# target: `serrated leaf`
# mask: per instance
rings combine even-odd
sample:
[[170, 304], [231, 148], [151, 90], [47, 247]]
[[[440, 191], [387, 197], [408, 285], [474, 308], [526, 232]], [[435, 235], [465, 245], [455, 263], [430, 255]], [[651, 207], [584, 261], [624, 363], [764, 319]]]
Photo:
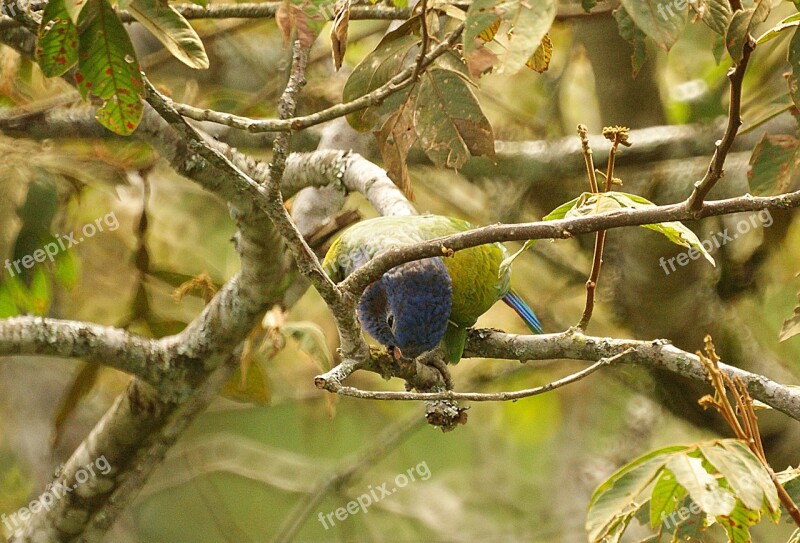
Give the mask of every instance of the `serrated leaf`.
[[549, 34], [545, 34], [540, 45], [526, 63], [526, 66], [539, 73], [545, 72], [548, 68], [551, 60], [553, 47]]
[[[383, 85], [410, 63], [414, 61], [421, 38], [412, 32], [419, 24], [419, 19], [415, 18], [386, 34], [373, 52], [368, 55], [358, 64], [349, 77], [343, 90], [343, 102], [351, 101], [368, 93]], [[349, 114], [346, 118], [353, 129], [361, 131], [371, 130], [381, 118], [393, 112], [408, 96], [409, 90], [405, 89], [392, 95], [380, 105], [367, 108], [361, 111]]]
[[682, 10], [677, 7], [677, 3], [665, 2], [658, 0], [622, 0], [622, 4], [630, 17], [636, 25], [640, 29], [649, 37], [655, 41], [657, 45], [666, 51], [670, 50], [682, 33], [688, 20], [688, 9], [685, 4]]
[[742, 59], [744, 46], [751, 32], [754, 31], [756, 26], [764, 22], [770, 13], [771, 5], [771, 0], [756, 0], [755, 7], [737, 11], [734, 13], [726, 34], [726, 46], [729, 53], [734, 62], [737, 63]]
[[800, 163], [800, 140], [790, 135], [771, 135], [765, 133], [755, 147], [751, 156], [749, 164], [748, 179], [750, 186], [750, 193], [758, 195], [766, 195], [781, 194], [789, 189], [793, 175]]
[[708, 514], [712, 516], [722, 516], [731, 514], [735, 506], [736, 500], [734, 495], [728, 490], [721, 486], [715, 476], [706, 471], [700, 458], [696, 458], [686, 455], [674, 455], [666, 462], [666, 468], [673, 472], [678, 483], [686, 489], [690, 497], [696, 503]]
[[480, 105], [469, 85], [461, 74], [448, 70], [440, 69], [426, 72], [422, 75], [415, 106], [414, 123], [421, 147], [430, 160], [437, 166], [458, 169], [464, 165], [470, 156], [487, 156], [493, 160], [495, 156], [493, 131], [489, 122], [481, 110]]
[[697, 13], [699, 18], [713, 31], [719, 35], [725, 35], [729, 23], [732, 16], [732, 12], [729, 0], [695, 0], [689, 2]]
[[613, 14], [618, 26], [618, 31], [621, 37], [631, 45], [633, 49], [631, 55], [632, 75], [635, 79], [648, 57], [646, 42], [647, 35], [637, 26], [624, 7], [620, 6]]
[[293, 322], [288, 322], [282, 326], [281, 331], [298, 342], [298, 347], [310, 357], [315, 362], [322, 371], [329, 371], [333, 365], [333, 358], [328, 348], [323, 331], [317, 324], [307, 321], [295, 321]]
[[761, 44], [777, 37], [780, 33], [788, 28], [797, 27], [800, 23], [800, 13], [795, 13], [785, 18], [772, 28], [756, 39], [756, 44]]
[[209, 65], [209, 60], [200, 38], [188, 21], [164, 0], [132, 0], [128, 8], [129, 13], [160, 41], [173, 56], [191, 68], [200, 69], [207, 69]]
[[45, 6], [38, 32], [37, 43], [35, 50], [35, 58], [45, 76], [54, 77], [62, 75], [78, 61], [78, 29], [70, 18], [64, 3], [71, 0], [50, 0]]
[[143, 81], [129, 36], [107, 0], [88, 0], [86, 7], [81, 13], [80, 27], [84, 29], [80, 34], [79, 47], [79, 63], [75, 78], [82, 96], [85, 100], [91, 95], [101, 99], [103, 103], [96, 113], [97, 120], [108, 129], [120, 135], [129, 135], [139, 125], [143, 112]]
[[586, 529], [591, 541], [600, 541], [606, 533], [616, 525], [617, 520], [630, 512], [636, 497], [647, 488], [660, 473], [666, 463], [673, 455], [688, 450], [683, 446], [672, 446], [653, 451], [636, 459], [619, 470], [610, 477], [595, 490], [589, 503], [586, 524]]
[[653, 488], [650, 498], [649, 518], [650, 526], [655, 529], [662, 523], [664, 518], [672, 514], [673, 512], [686, 496], [686, 490], [678, 483], [674, 474], [669, 469], [664, 469]]

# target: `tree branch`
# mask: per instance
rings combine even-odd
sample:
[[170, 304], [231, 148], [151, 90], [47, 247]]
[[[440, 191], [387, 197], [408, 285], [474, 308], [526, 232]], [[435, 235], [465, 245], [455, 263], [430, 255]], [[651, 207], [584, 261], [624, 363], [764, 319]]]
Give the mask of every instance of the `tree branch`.
[[155, 387], [167, 396], [174, 395], [170, 390], [185, 392], [185, 387], [175, 380], [176, 368], [172, 365], [167, 349], [159, 341], [138, 336], [116, 328], [78, 322], [27, 316], [21, 316], [0, 321], [0, 356], [11, 355], [42, 355], [66, 358], [80, 358], [87, 361], [108, 366], [138, 377]]
[[371, 92], [352, 101], [336, 105], [306, 116], [283, 119], [275, 119], [259, 120], [178, 103], [166, 98], [170, 106], [183, 116], [199, 121], [208, 121], [244, 130], [253, 133], [281, 131], [286, 132], [298, 130], [320, 124], [381, 103], [391, 95], [404, 89], [416, 82], [415, 74], [417, 69], [425, 69], [456, 44], [464, 28], [463, 22], [442, 42], [434, 48], [419, 62], [400, 71], [386, 83]]
[[725, 160], [732, 146], [742, 122], [741, 117], [741, 100], [743, 79], [748, 65], [749, 59], [755, 44], [752, 36], [748, 33], [745, 37], [742, 60], [727, 74], [730, 80], [730, 96], [727, 126], [722, 139], [716, 143], [714, 153], [706, 175], [694, 185], [694, 189], [688, 200], [689, 207], [694, 210], [698, 210], [702, 207], [704, 199], [724, 174], [724, 166]]
[[515, 224], [501, 224], [482, 227], [412, 245], [400, 247], [381, 253], [355, 271], [340, 283], [341, 288], [353, 294], [359, 294], [370, 284], [388, 270], [405, 262], [446, 254], [451, 250], [456, 251], [496, 241], [523, 241], [531, 239], [565, 239], [599, 230], [669, 221], [691, 220], [746, 211], [754, 211], [764, 209], [788, 209], [800, 206], [800, 190], [792, 193], [769, 197], [756, 197], [749, 195], [721, 200], [705, 202], [699, 210], [690, 209], [686, 202], [649, 208], [623, 209], [575, 218]]

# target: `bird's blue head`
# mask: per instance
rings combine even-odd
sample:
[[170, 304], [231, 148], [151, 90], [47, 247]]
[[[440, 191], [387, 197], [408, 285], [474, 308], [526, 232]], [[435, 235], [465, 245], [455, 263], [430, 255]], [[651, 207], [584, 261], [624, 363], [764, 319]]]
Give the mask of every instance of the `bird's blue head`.
[[387, 272], [364, 291], [357, 308], [359, 318], [365, 330], [383, 345], [398, 348], [404, 356], [413, 358], [436, 347], [444, 335], [451, 309], [451, 278], [441, 258], [430, 258], [400, 265]]

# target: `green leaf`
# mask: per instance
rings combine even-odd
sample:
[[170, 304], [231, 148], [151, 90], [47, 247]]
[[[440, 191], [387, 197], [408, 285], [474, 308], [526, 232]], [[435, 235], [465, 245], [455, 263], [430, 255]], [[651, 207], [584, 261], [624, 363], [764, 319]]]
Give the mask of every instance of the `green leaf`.
[[792, 28], [800, 25], [800, 13], [795, 13], [785, 18], [772, 28], [763, 34], [756, 40], [757, 44], [761, 44], [775, 38], [784, 30], [788, 28]]
[[[404, 68], [415, 60], [421, 38], [412, 32], [419, 24], [419, 19], [415, 18], [386, 34], [373, 52], [368, 55], [358, 64], [349, 77], [343, 90], [343, 101], [348, 102], [367, 94], [384, 84]], [[364, 131], [372, 129], [381, 118], [393, 112], [406, 98], [410, 88], [394, 94], [378, 106], [373, 106], [346, 116], [349, 123], [355, 130]]]
[[755, 7], [743, 10], [736, 11], [732, 18], [726, 34], [726, 46], [732, 59], [737, 63], [742, 59], [744, 45], [750, 33], [754, 30], [756, 26], [764, 22], [770, 13], [771, 5], [771, 0], [757, 0]]
[[[497, 10], [498, 0], [475, 0], [470, 5], [467, 11], [463, 36], [463, 43], [465, 56], [474, 51], [480, 43], [490, 40], [484, 39], [479, 39], [479, 36], [492, 27], [496, 32], [496, 27], [501, 20], [500, 12]], [[488, 38], [491, 39], [494, 35], [493, 31]]]
[[29, 311], [35, 315], [44, 316], [48, 314], [52, 301], [52, 287], [51, 282], [44, 270], [42, 266], [38, 266], [34, 269], [29, 291]]
[[795, 171], [800, 163], [800, 140], [790, 135], [771, 135], [765, 133], [756, 145], [750, 158], [748, 176], [750, 187], [750, 193], [758, 195], [766, 195], [781, 194], [789, 189]]
[[516, 72], [523, 68], [539, 47], [554, 21], [557, 11], [557, 0], [538, 0], [531, 2], [524, 0], [507, 0], [501, 4], [505, 8], [502, 17], [512, 23], [510, 39], [501, 71]]
[[671, 446], [651, 452], [638, 458], [619, 470], [610, 477], [595, 490], [589, 503], [586, 524], [586, 529], [592, 542], [599, 541], [624, 519], [630, 520], [632, 508], [638, 508], [634, 501], [637, 496], [647, 488], [660, 473], [669, 459], [675, 454], [685, 451], [689, 448], [682, 446]]
[[800, 305], [796, 305], [791, 316], [784, 320], [784, 322], [778, 338], [780, 342], [784, 341], [800, 333]]
[[82, 12], [79, 26], [84, 29], [80, 34], [79, 55], [79, 69], [75, 76], [81, 94], [85, 100], [91, 95], [103, 100], [103, 104], [98, 110], [96, 116], [98, 121], [109, 130], [121, 135], [128, 135], [139, 125], [143, 112], [143, 81], [130, 39], [122, 24], [107, 0], [88, 0], [86, 7]]
[[737, 497], [745, 507], [754, 510], [759, 510], [768, 498], [766, 493], [775, 493], [775, 488], [770, 482], [765, 489], [761, 484], [768, 476], [765, 470], [749, 449], [730, 449], [719, 443], [712, 444], [700, 444], [699, 449], [705, 458], [725, 479]]
[[220, 395], [228, 399], [241, 403], [247, 403], [257, 405], [268, 406], [271, 402], [271, 388], [269, 379], [261, 366], [257, 361], [245, 365], [246, 377], [242, 377], [243, 364], [239, 365], [236, 370], [226, 382], [220, 392]]
[[35, 58], [45, 76], [54, 77], [62, 75], [78, 61], [78, 29], [70, 18], [65, 6], [65, 0], [50, 0], [45, 6], [38, 32]]
[[712, 516], [730, 515], [733, 510], [736, 502], [735, 496], [728, 490], [720, 486], [716, 477], [705, 470], [701, 459], [685, 455], [674, 455], [666, 462], [666, 468], [673, 472], [678, 483], [684, 487], [693, 501], [699, 505], [706, 513]]
[[725, 530], [728, 536], [729, 543], [751, 543], [750, 527], [758, 523], [761, 518], [761, 514], [759, 510], [753, 510], [746, 507], [737, 501], [736, 505], [730, 515], [717, 517], [717, 521]]
[[70, 19], [73, 23], [78, 24], [79, 19], [82, 12], [84, 8], [87, 3], [87, 0], [64, 0], [65, 8], [68, 14]]
[[660, 0], [622, 0], [622, 4], [632, 20], [646, 35], [654, 40], [658, 46], [665, 50], [669, 51], [683, 31], [688, 19], [688, 9], [685, 4], [683, 9], [678, 9], [675, 2], [664, 2]]
[[298, 347], [310, 357], [319, 367], [323, 371], [329, 371], [333, 365], [333, 358], [328, 348], [324, 333], [318, 325], [312, 322], [306, 321], [300, 321], [298, 322], [288, 322], [281, 327], [281, 331], [294, 339], [298, 342]]
[[504, 277], [508, 271], [508, 269], [513, 263], [520, 255], [528, 250], [537, 240], [527, 240], [519, 250], [504, 259], [499, 266], [498, 277]]
[[3, 319], [18, 315], [20, 312], [6, 284], [7, 283], [0, 283], [0, 319]]
[[789, 45], [788, 54], [788, 60], [793, 70], [787, 79], [790, 95], [795, 106], [800, 107], [800, 29], [797, 29], [794, 33]]
[[[611, 191], [603, 193], [584, 193], [576, 199], [561, 205], [546, 216], [543, 220], [551, 220], [586, 216], [626, 208], [637, 209], [655, 207], [653, 203], [640, 196], [616, 191]], [[660, 233], [676, 244], [696, 250], [706, 258], [711, 264], [716, 265], [714, 260], [694, 233], [680, 222], [674, 221], [668, 221], [660, 223], [643, 225], [640, 226]]]
[[583, 10], [587, 13], [589, 13], [597, 4], [597, 0], [581, 0], [581, 5]]
[[719, 442], [720, 446], [733, 454], [744, 464], [747, 471], [755, 480], [754, 482], [760, 486], [764, 495], [768, 509], [775, 512], [780, 506], [780, 501], [776, 490], [768, 474], [760, 462], [744, 443], [739, 440], [733, 439], [726, 439]]
[[673, 512], [686, 496], [686, 490], [678, 483], [674, 474], [669, 469], [664, 469], [654, 487], [650, 499], [650, 511], [649, 520], [651, 528], [656, 528], [661, 525], [665, 518], [672, 514]]
[[697, 0], [692, 4], [701, 20], [713, 31], [719, 35], [725, 36], [732, 14], [729, 0]]
[[[503, 51], [501, 71], [516, 72], [523, 68], [540, 47], [556, 16], [557, 0], [538, 0], [532, 3], [525, 0], [476, 0], [468, 8], [463, 39], [465, 55], [471, 53], [484, 42], [490, 41], [497, 36], [503, 37], [502, 47]], [[501, 23], [505, 27], [505, 32], [497, 33]]]
[[439, 69], [429, 71], [422, 75], [414, 113], [414, 123], [421, 147], [431, 161], [438, 166], [459, 169], [464, 165], [470, 156], [486, 156], [494, 160], [495, 155], [493, 131], [467, 81], [458, 73], [449, 70]]
[[590, 194], [588, 193], [583, 193], [582, 195], [571, 200], [559, 206], [542, 218], [546, 221], [551, 220], [559, 220], [564, 218], [568, 212], [575, 208], [581, 198], [583, 198], [585, 194]]
[[632, 72], [633, 77], [636, 77], [647, 59], [648, 55], [646, 43], [646, 34], [637, 26], [624, 7], [620, 6], [613, 14], [618, 26], [618, 30], [621, 37], [629, 43], [630, 43], [633, 49], [631, 56]]
[[149, 31], [179, 60], [188, 66], [197, 69], [207, 69], [209, 65], [209, 60], [201, 40], [195, 31], [186, 19], [164, 0], [133, 0], [128, 8], [129, 13]]
[[53, 275], [55, 282], [67, 290], [71, 290], [77, 285], [78, 279], [78, 274], [79, 260], [70, 252], [62, 252], [56, 257], [53, 271]]

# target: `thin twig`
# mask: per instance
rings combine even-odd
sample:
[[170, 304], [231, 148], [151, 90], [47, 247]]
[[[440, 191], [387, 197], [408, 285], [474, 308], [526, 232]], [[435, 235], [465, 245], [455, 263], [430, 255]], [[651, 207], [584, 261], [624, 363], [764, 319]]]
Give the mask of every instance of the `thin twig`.
[[[605, 230], [600, 230], [596, 233], [596, 237], [593, 255], [593, 262], [589, 278], [585, 284], [586, 292], [585, 306], [581, 319], [577, 326], [581, 330], [585, 330], [592, 316], [594, 304], [596, 287], [602, 263], [602, 257], [605, 235]], [[596, 194], [599, 193], [599, 189], [595, 173], [592, 150], [589, 144], [588, 135], [588, 128], [584, 125], [580, 124], [577, 129], [580, 139], [591, 192]]]
[[[697, 355], [705, 366], [707, 371], [708, 377], [715, 391], [715, 397], [704, 396], [699, 403], [704, 407], [712, 407], [720, 413], [734, 432], [738, 439], [742, 440], [757, 458], [767, 472], [775, 488], [780, 501], [797, 526], [800, 527], [800, 511], [784, 487], [780, 484], [775, 473], [766, 457], [751, 396], [745, 383], [741, 376], [736, 375], [732, 376], [722, 371], [719, 367], [719, 360], [710, 336], [705, 337], [705, 354], [698, 351]], [[728, 397], [728, 388], [733, 396], [737, 407], [735, 411]]]
[[336, 105], [309, 115], [283, 119], [272, 119], [260, 120], [192, 106], [170, 101], [170, 105], [183, 116], [200, 121], [212, 122], [248, 131], [252, 133], [271, 132], [289, 132], [310, 127], [380, 104], [388, 97], [415, 83], [414, 75], [418, 68], [425, 69], [457, 43], [464, 28], [463, 22], [441, 43], [434, 48], [418, 63], [399, 72], [387, 82], [371, 92], [352, 101]]
[[742, 123], [741, 116], [741, 106], [742, 86], [744, 77], [750, 57], [755, 45], [752, 37], [748, 34], [745, 39], [742, 58], [739, 62], [728, 74], [730, 82], [730, 95], [727, 126], [723, 137], [717, 144], [706, 175], [699, 181], [695, 183], [693, 191], [686, 201], [687, 208], [696, 211], [701, 210], [705, 198], [724, 174], [724, 163], [736, 137], [738, 130]]
[[602, 358], [587, 368], [563, 378], [538, 387], [516, 391], [489, 393], [444, 391], [427, 393], [390, 391], [368, 391], [342, 385], [338, 382], [330, 379], [326, 380], [326, 389], [330, 391], [341, 395], [363, 399], [404, 401], [459, 400], [480, 402], [491, 401], [513, 401], [545, 393], [578, 381], [590, 375], [602, 367], [610, 364], [629, 354], [633, 350], [628, 349], [609, 358]]
[[418, 80], [424, 69], [423, 63], [427, 54], [430, 39], [427, 21], [428, 10], [427, 5], [427, 0], [421, 0], [420, 5], [420, 25], [421, 37], [420, 50], [416, 64], [416, 69], [414, 70], [413, 79]]
[[331, 490], [341, 487], [346, 484], [368, 467], [375, 464], [393, 450], [416, 431], [424, 426], [425, 420], [419, 416], [415, 415], [403, 421], [395, 424], [375, 438], [369, 447], [365, 447], [350, 458], [345, 460], [331, 473], [318, 481], [313, 490], [305, 495], [295, 506], [285, 518], [272, 540], [272, 543], [289, 543], [294, 539], [313, 510]]

